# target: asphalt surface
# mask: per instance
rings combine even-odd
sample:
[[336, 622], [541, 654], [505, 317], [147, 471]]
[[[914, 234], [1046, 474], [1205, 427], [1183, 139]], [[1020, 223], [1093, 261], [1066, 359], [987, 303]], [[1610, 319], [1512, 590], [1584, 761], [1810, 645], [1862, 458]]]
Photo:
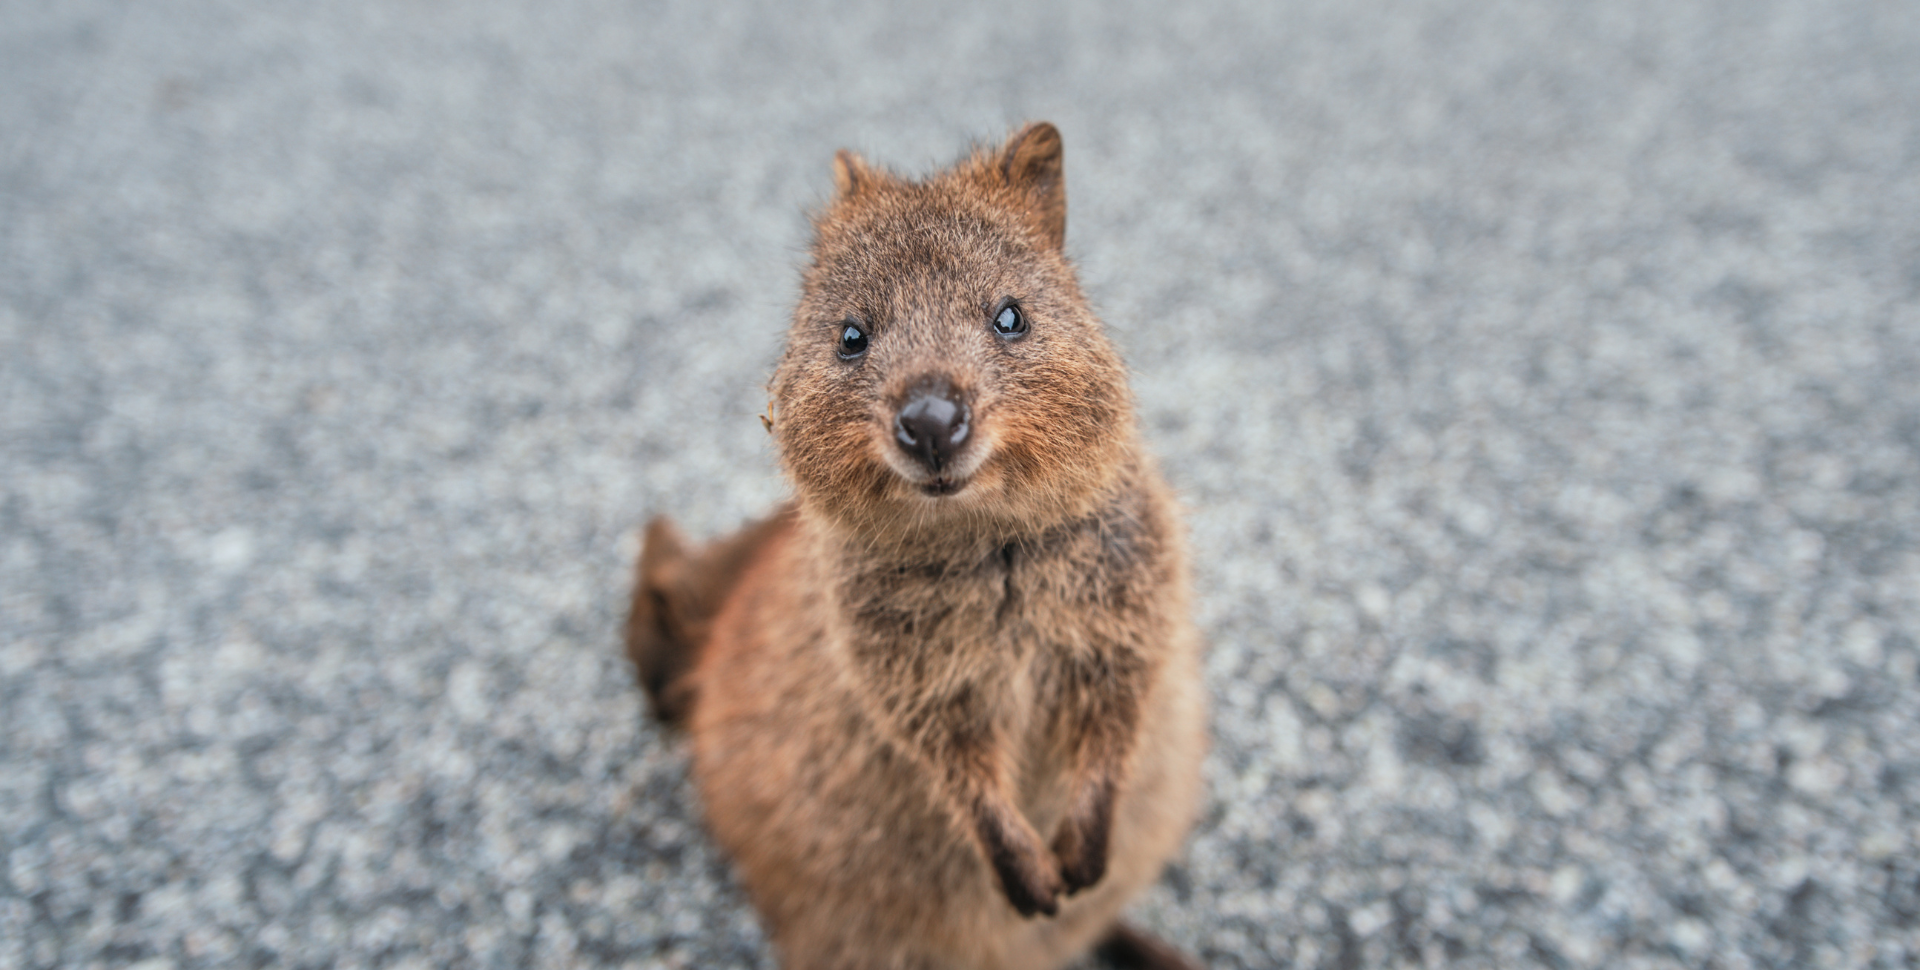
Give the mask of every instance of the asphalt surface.
[[1920, 11], [1911, 2], [1435, 2], [971, 4], [951, 15], [803, 2], [727, 7], [580, 2], [36, 3], [0, 4], [0, 967], [771, 967], [739, 889], [701, 833], [682, 748], [647, 724], [616, 639], [638, 524], [665, 511], [699, 534], [728, 529], [784, 494], [756, 416], [834, 148], [920, 172], [1029, 118], [1056, 121], [1067, 140], [1070, 247], [1133, 369], [1147, 433], [1189, 506], [1216, 719], [1210, 805], [1183, 858], [1134, 915], [1217, 967], [1914, 967], [1920, 959]]

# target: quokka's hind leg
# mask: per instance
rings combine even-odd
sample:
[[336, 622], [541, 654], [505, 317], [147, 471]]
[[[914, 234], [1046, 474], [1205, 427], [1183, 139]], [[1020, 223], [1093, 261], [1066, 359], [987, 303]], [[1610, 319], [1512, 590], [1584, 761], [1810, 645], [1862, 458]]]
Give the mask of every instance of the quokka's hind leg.
[[1105, 965], [1122, 970], [1200, 970], [1200, 965], [1194, 960], [1160, 939], [1125, 923], [1115, 923], [1096, 946], [1095, 953]]
[[698, 549], [690, 551], [683, 533], [664, 515], [650, 521], [637, 567], [632, 605], [625, 629], [626, 648], [656, 719], [672, 727], [683, 724], [695, 701], [696, 689], [689, 676], [714, 618], [745, 568], [770, 536], [787, 523], [790, 513], [785, 510]]

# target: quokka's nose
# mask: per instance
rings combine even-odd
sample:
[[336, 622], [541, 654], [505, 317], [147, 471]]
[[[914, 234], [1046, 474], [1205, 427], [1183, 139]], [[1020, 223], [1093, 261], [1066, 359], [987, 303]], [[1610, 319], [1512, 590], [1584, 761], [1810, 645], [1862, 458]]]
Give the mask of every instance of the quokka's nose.
[[970, 409], [964, 397], [946, 379], [934, 378], [916, 383], [894, 419], [895, 441], [907, 452], [937, 474], [946, 469], [967, 441], [970, 433]]

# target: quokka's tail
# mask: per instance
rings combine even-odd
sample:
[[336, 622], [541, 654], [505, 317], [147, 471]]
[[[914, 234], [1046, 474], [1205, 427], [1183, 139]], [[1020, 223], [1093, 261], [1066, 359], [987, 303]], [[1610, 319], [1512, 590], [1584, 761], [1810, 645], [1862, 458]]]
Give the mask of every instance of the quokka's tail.
[[1158, 938], [1125, 923], [1116, 923], [1096, 946], [1095, 953], [1106, 965], [1123, 970], [1199, 970], [1199, 965], [1186, 955]]
[[664, 515], [650, 521], [637, 567], [632, 605], [625, 629], [626, 648], [656, 719], [669, 726], [682, 726], [696, 699], [697, 687], [690, 675], [713, 620], [753, 556], [783, 522], [784, 511], [698, 549], [691, 549], [683, 533]]

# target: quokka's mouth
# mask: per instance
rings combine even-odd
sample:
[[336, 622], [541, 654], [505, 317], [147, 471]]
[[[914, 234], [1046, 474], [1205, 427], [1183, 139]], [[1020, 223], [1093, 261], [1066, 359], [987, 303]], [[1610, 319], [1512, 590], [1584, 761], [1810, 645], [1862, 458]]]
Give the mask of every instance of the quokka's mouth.
[[958, 493], [967, 485], [969, 479], [949, 476], [937, 476], [927, 481], [920, 483], [918, 487], [923, 494], [935, 497], [949, 496]]

